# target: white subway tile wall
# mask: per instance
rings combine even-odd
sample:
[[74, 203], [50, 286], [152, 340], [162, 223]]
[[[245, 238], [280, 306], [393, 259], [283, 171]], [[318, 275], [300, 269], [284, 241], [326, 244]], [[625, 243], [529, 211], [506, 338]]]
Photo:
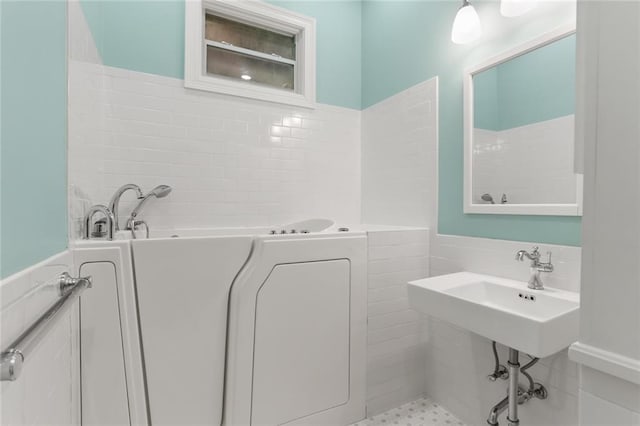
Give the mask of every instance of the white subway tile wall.
[[526, 203], [545, 204], [553, 203], [568, 204], [576, 202], [576, 176], [573, 172], [574, 114], [502, 131], [494, 131], [482, 129], [474, 129], [473, 138], [473, 186], [472, 191], [474, 203], [485, 203], [479, 198], [487, 192], [492, 196], [496, 203], [500, 202], [502, 194], [505, 194], [509, 203], [526, 204]]
[[429, 264], [429, 230], [422, 228], [407, 229], [401, 230], [384, 230], [368, 231], [368, 336], [367, 371], [367, 415], [372, 416], [407, 402], [423, 397], [425, 393], [425, 369], [426, 349], [423, 337], [423, 321], [420, 315], [409, 308], [407, 293], [407, 281], [427, 276]]
[[434, 78], [414, 86], [364, 110], [362, 118], [362, 185], [363, 223], [376, 224], [435, 227], [436, 217], [438, 147], [438, 79]]
[[368, 381], [367, 414], [371, 416], [424, 396], [426, 391], [427, 345], [425, 338], [426, 322], [419, 313], [409, 309], [407, 295], [407, 281], [428, 276], [429, 266], [429, 231], [424, 229], [436, 223], [437, 168], [437, 79], [431, 79], [410, 88], [364, 110], [362, 121], [362, 217], [364, 223], [421, 227], [414, 230], [369, 232], [369, 264]]
[[[77, 301], [76, 306], [68, 311], [43, 338], [26, 359], [21, 373], [17, 381], [0, 383], [0, 424], [7, 425], [62, 425], [79, 424], [80, 416], [78, 329]], [[54, 283], [55, 277], [64, 271], [70, 271], [71, 257], [68, 252], [64, 252], [47, 260], [0, 281], [0, 345], [3, 350], [23, 331], [35, 321], [58, 297], [58, 290]]]
[[[360, 111], [319, 104], [315, 110], [300, 109], [185, 89], [181, 80], [71, 60], [69, 64], [69, 179], [71, 190], [72, 238], [78, 236], [82, 216], [88, 204], [106, 203], [117, 188], [125, 183], [137, 183], [146, 191], [159, 184], [170, 184], [174, 191], [166, 198], [146, 207], [142, 215], [152, 228], [252, 226], [284, 223], [311, 217], [329, 217], [339, 222], [356, 223], [360, 221]], [[122, 219], [132, 207], [132, 193], [123, 198]]]

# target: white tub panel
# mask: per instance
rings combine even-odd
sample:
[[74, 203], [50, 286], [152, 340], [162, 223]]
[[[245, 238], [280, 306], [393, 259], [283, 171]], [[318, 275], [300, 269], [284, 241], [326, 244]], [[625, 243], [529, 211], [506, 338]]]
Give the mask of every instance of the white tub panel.
[[222, 415], [228, 297], [232, 281], [249, 256], [252, 241], [250, 237], [211, 237], [207, 238], [184, 238], [131, 241], [133, 252], [144, 358], [151, 423], [155, 425], [221, 425]]
[[[362, 233], [319, 234], [281, 235], [256, 239], [252, 256], [234, 283], [231, 293], [230, 305], [224, 425], [236, 425], [289, 424], [348, 425], [365, 417], [366, 317], [366, 235]], [[348, 356], [345, 355], [345, 336], [348, 336]], [[346, 305], [348, 305], [349, 319], [345, 324]], [[343, 364], [348, 357], [348, 365]]]
[[[94, 287], [82, 295], [80, 302], [82, 321], [82, 340], [81, 344], [82, 360], [81, 371], [82, 383], [83, 423], [99, 425], [114, 424], [148, 425], [148, 420], [137, 314], [130, 245], [128, 241], [83, 241], [76, 244], [73, 253], [76, 269], [75, 276], [85, 272], [93, 275]], [[113, 418], [125, 419], [123, 406], [129, 409], [126, 422], [117, 421]], [[121, 377], [124, 371], [126, 390], [122, 391]], [[105, 383], [116, 382], [115, 391]], [[121, 397], [127, 398], [124, 405]]]
[[120, 320], [115, 266], [110, 261], [80, 264], [80, 276], [92, 275], [93, 285], [90, 291], [85, 292], [80, 299], [81, 333], [82, 425], [129, 425], [130, 421]]
[[252, 424], [281, 424], [346, 403], [349, 398], [349, 382], [350, 276], [349, 260], [341, 260], [277, 265], [259, 290], [256, 307], [255, 345]]

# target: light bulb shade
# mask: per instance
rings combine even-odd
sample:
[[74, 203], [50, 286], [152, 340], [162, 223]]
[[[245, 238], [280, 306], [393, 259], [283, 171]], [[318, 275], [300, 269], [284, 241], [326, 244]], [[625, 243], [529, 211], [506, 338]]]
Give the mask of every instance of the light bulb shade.
[[451, 38], [454, 43], [459, 44], [464, 44], [472, 42], [478, 39], [482, 35], [482, 30], [479, 17], [474, 7], [467, 2], [466, 1], [458, 11], [454, 20], [452, 29]]
[[522, 15], [528, 12], [533, 9], [537, 6], [537, 0], [501, 0], [500, 11], [503, 16], [508, 17], [514, 17]]

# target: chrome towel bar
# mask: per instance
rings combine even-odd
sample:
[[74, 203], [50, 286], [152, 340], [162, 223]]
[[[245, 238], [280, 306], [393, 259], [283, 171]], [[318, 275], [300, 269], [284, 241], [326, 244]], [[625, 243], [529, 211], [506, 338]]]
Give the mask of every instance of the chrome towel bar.
[[85, 277], [73, 278], [65, 271], [58, 277], [56, 285], [57, 285], [60, 293], [60, 298], [29, 327], [16, 338], [0, 355], [0, 381], [15, 381], [19, 376], [26, 358], [29, 353], [48, 331], [53, 327], [56, 322], [68, 309], [76, 298], [87, 288], [92, 287], [92, 280], [90, 276]]

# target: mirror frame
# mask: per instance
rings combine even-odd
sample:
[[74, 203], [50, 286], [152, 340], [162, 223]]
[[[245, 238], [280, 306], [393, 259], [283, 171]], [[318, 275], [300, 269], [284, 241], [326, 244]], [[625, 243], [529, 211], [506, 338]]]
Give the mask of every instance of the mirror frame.
[[474, 204], [472, 198], [473, 158], [473, 142], [474, 114], [473, 110], [474, 98], [473, 76], [485, 70], [571, 35], [576, 32], [575, 24], [563, 26], [530, 40], [465, 70], [463, 77], [464, 133], [464, 178], [463, 205], [465, 214], [493, 214], [526, 215], [582, 216], [583, 192], [583, 175], [576, 173], [576, 203], [566, 204]]

